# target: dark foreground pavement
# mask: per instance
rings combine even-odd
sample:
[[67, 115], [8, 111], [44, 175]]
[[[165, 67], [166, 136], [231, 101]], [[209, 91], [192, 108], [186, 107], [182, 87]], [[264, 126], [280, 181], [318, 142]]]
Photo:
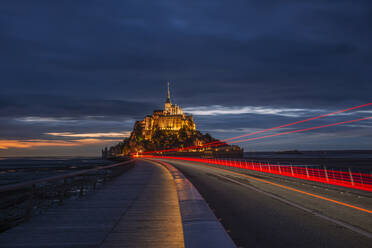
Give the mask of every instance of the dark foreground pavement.
[[29, 222], [20, 225], [0, 234], [0, 248], [11, 247], [62, 248], [71, 247], [77, 248], [85, 247], [89, 248], [96, 247], [110, 248], [115, 247], [184, 247], [184, 241], [177, 193], [172, 176], [165, 167], [142, 161], [137, 161], [135, 167], [96, 192], [92, 192], [88, 196], [78, 200], [68, 201], [63, 206], [48, 210], [45, 214], [32, 218]]
[[[253, 180], [229, 174], [211, 167], [207, 167], [197, 163], [166, 160], [180, 170], [196, 187], [206, 200], [229, 233], [238, 247], [366, 247], [372, 247], [372, 214], [317, 198], [291, 191]], [[372, 209], [371, 198], [368, 194], [362, 194], [350, 193], [298, 183], [288, 182], [271, 178], [265, 178], [272, 181], [298, 188], [302, 190], [357, 205], [370, 210]], [[258, 178], [265, 179], [264, 175], [252, 175]]]

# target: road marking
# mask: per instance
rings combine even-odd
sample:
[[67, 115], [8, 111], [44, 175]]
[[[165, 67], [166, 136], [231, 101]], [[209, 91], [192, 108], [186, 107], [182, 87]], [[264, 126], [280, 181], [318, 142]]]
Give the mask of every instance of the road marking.
[[251, 179], [257, 181], [263, 182], [269, 184], [286, 189], [307, 195], [317, 198], [325, 200], [331, 202], [348, 207], [364, 212], [371, 214], [372, 214], [372, 210], [370, 210], [353, 205], [346, 203], [322, 196], [304, 191], [280, 184], [271, 182], [270, 181], [250, 176], [236, 172], [208, 165], [202, 165], [204, 166], [211, 167], [211, 168], [227, 172], [231, 174], [233, 174]]
[[365, 236], [369, 238], [372, 238], [372, 233], [363, 230], [354, 226], [338, 220], [324, 215], [320, 213], [307, 208], [295, 203], [278, 196], [268, 192], [264, 191], [252, 186], [238, 181], [230, 178], [223, 175], [217, 175], [227, 180], [240, 185], [256, 191], [275, 199], [276, 199], [289, 205], [310, 213], [314, 215], [327, 220], [334, 223], [353, 231]]
[[[271, 193], [261, 190], [255, 187], [238, 181], [234, 179], [228, 177], [220, 174], [216, 176], [218, 176], [223, 178], [227, 180], [242, 186], [256, 191], [278, 200], [287, 204], [324, 219], [350, 230], [369, 238], [372, 238], [372, 233], [369, 232], [362, 229], [336, 219], [327, 216], [315, 211], [283, 198]], [[290, 187], [275, 183], [262, 179], [255, 178], [247, 175], [215, 167], [213, 166], [203, 165], [209, 167], [227, 172], [231, 174], [235, 174], [241, 176], [246, 177], [253, 180], [259, 181], [277, 186], [282, 187], [289, 190], [293, 190], [296, 192], [304, 193], [311, 196], [325, 200], [356, 209], [362, 211], [366, 210], [367, 213], [371, 213], [372, 211], [341, 202], [325, 197], [310, 193]], [[195, 166], [195, 164], [187, 163], [183, 162], [185, 164]], [[180, 162], [182, 161], [171, 161], [174, 162]]]
[[[255, 187], [238, 181], [234, 179], [230, 178], [225, 175], [218, 174], [217, 176], [221, 177], [227, 180], [242, 186], [256, 191], [275, 199], [314, 215], [329, 221], [359, 234], [372, 239], [372, 233], [369, 232], [355, 226], [327, 216], [313, 210], [307, 208], [296, 203], [290, 201], [274, 194], [261, 190]], [[266, 183], [293, 191], [305, 194], [310, 196], [328, 201], [362, 211], [368, 213], [372, 213], [372, 211], [367, 209], [362, 208], [349, 204], [318, 195], [310, 193], [290, 187], [275, 183], [262, 179], [256, 178], [243, 174], [236, 172], [231, 171], [204, 164], [204, 166], [223, 171], [232, 174], [245, 177], [254, 180]], [[190, 165], [194, 167], [198, 165], [181, 161], [170, 161], [174, 163], [181, 162], [183, 164]]]

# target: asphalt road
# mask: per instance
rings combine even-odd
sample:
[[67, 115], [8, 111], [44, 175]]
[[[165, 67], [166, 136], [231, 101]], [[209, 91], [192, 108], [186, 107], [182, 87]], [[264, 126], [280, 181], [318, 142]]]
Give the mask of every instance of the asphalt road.
[[[372, 214], [362, 210], [372, 210], [371, 198], [369, 194], [358, 194], [354, 192], [346, 192], [299, 183], [252, 174], [249, 178], [192, 162], [175, 161], [167, 160], [182, 172], [196, 187], [208, 203], [210, 207], [215, 213], [238, 247], [355, 247], [372, 247]], [[304, 191], [354, 206], [360, 207], [360, 210], [323, 199], [315, 197], [260, 181], [255, 180], [261, 179]]]

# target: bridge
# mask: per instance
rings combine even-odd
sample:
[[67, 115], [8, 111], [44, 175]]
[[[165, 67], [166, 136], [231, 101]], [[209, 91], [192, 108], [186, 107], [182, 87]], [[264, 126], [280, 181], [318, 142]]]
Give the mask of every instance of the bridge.
[[[354, 178], [354, 185], [359, 185], [360, 178], [364, 180], [364, 190], [279, 174], [279, 168], [284, 171], [284, 167], [255, 163], [239, 160], [174, 158], [170, 157], [148, 156], [98, 170], [121, 169], [121, 174], [108, 181], [102, 186], [78, 199], [66, 199], [57, 207], [51, 207], [43, 213], [36, 215], [0, 234], [0, 247], [233, 247], [237, 245], [245, 247], [370, 247], [372, 235], [372, 217], [371, 178], [364, 174], [358, 179]], [[19, 185], [0, 189], [4, 193], [31, 185]], [[32, 183], [34, 190], [36, 185], [45, 183], [45, 179]], [[314, 171], [309, 170], [309, 177], [315, 177]], [[302, 173], [293, 167], [294, 175]], [[330, 181], [336, 180], [328, 171]], [[47, 180], [61, 180], [60, 177]], [[74, 177], [82, 175], [68, 175]]]
[[372, 174], [368, 171], [357, 171], [352, 168], [341, 169], [301, 164], [285, 164], [266, 161], [254, 161], [241, 158], [208, 158], [173, 156], [174, 152], [218, 146], [225, 143], [244, 142], [361, 121], [372, 118], [367, 117], [341, 122], [250, 138], [241, 138], [255, 134], [290, 126], [371, 105], [363, 105], [300, 121], [196, 147], [186, 147], [139, 153], [129, 160], [115, 164], [14, 185], [0, 187], [1, 230], [0, 237], [0, 247], [372, 247]]

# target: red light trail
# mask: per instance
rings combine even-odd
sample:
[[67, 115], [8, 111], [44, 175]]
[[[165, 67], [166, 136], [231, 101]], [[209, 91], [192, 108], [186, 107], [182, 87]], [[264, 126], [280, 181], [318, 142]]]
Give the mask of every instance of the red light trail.
[[[242, 169], [257, 171], [285, 176], [318, 182], [368, 191], [372, 192], [372, 177], [370, 174], [349, 172], [325, 169], [321, 169], [296, 166], [284, 166], [266, 163], [268, 164], [255, 163], [244, 161], [236, 161], [217, 159], [208, 159], [181, 157], [159, 156], [145, 155], [140, 155], [139, 157], [157, 158], [176, 159], [181, 160], [216, 164], [231, 167], [236, 167]], [[372, 119], [372, 116], [356, 119], [318, 126], [317, 126], [284, 132], [258, 137], [221, 143], [224, 141], [236, 139], [237, 137], [232, 138], [217, 142], [205, 144], [204, 146], [195, 146], [182, 148], [168, 149], [159, 151], [143, 152], [146, 153], [151, 153], [171, 151], [178, 151], [183, 149], [202, 148], [207, 146], [217, 146], [250, 141], [279, 136], [293, 133], [297, 133], [329, 127], [345, 124], [353, 123], [365, 120]], [[243, 137], [276, 129], [283, 127], [289, 126], [308, 121], [362, 107], [372, 105], [371, 103], [355, 107], [312, 118], [276, 127], [245, 135], [237, 136], [239, 137]]]
[[[348, 207], [364, 212], [371, 214], [372, 214], [372, 210], [367, 209], [363, 208], [347, 203], [335, 200], [328, 197], [325, 197], [317, 194], [311, 193], [281, 184], [272, 182], [261, 178], [258, 178], [254, 177], [244, 174], [233, 171], [228, 170], [208, 165], [204, 165], [206, 166], [232, 174], [244, 177], [253, 180], [269, 184], [289, 190], [313, 197], [325, 200], [334, 203]], [[161, 163], [165, 164], [165, 161]]]
[[141, 152], [140, 154], [149, 154], [163, 152], [167, 152], [184, 150], [189, 149], [198, 149], [202, 148], [209, 147], [221, 146], [227, 143], [230, 144], [244, 142], [258, 139], [271, 137], [278, 136], [286, 134], [306, 131], [310, 130], [317, 129], [324, 127], [339, 125], [354, 122], [364, 120], [372, 117], [363, 118], [355, 120], [326, 125], [322, 126], [305, 129], [298, 130], [282, 133], [271, 135], [264, 136], [255, 138], [236, 141], [228, 142], [224, 142], [226, 141], [233, 140], [244, 137], [265, 132], [269, 131], [302, 123], [337, 114], [364, 107], [371, 106], [372, 102], [365, 104], [345, 109], [310, 118], [299, 121], [278, 126], [251, 133], [229, 138], [224, 140], [211, 142], [200, 146], [193, 146], [177, 148], [160, 150], [154, 151]]
[[366, 118], [362, 118], [346, 121], [330, 124], [319, 126], [302, 129], [285, 132], [269, 135], [258, 137], [247, 139], [235, 141], [227, 142], [225, 142], [231, 144], [234, 143], [246, 142], [248, 141], [255, 140], [272, 137], [279, 136], [287, 134], [295, 133], [313, 130], [327, 127], [345, 124], [356, 122], [369, 119], [372, 119], [372, 117], [364, 117]]
[[[313, 127], [285, 132], [269, 135], [258, 137], [247, 139], [234, 141], [226, 142], [225, 143], [229, 144], [245, 142], [249, 141], [262, 139], [267, 138], [284, 135], [293, 133], [297, 133], [307, 131], [314, 130], [322, 128], [340, 125], [345, 124], [352, 123], [369, 119], [372, 119], [372, 117], [366, 117], [362, 118], [346, 121], [335, 123], [324, 125]], [[177, 148], [175, 149], [170, 149], [154, 151], [144, 152], [140, 154], [156, 153], [161, 152], [178, 151], [182, 149], [183, 148]], [[217, 146], [221, 146], [221, 142], [216, 144], [211, 144], [208, 146], [212, 147]], [[195, 146], [194, 147], [190, 147], [187, 149], [198, 148], [204, 148]]]
[[369, 103], [361, 105], [346, 109], [341, 110], [326, 114], [314, 117], [291, 123], [278, 126], [266, 129], [263, 130], [250, 133], [241, 135], [239, 136], [229, 138], [224, 140], [218, 141], [213, 142], [205, 144], [205, 145], [217, 143], [219, 142], [223, 142], [240, 138], [244, 137], [261, 133], [277, 129], [294, 125], [301, 123], [307, 122], [313, 120], [314, 120], [341, 113], [356, 109], [364, 107], [371, 106], [372, 105], [372, 101], [371, 103]]
[[235, 161], [223, 159], [207, 159], [201, 158], [181, 157], [163, 156], [143, 155], [139, 157], [150, 158], [157, 158], [179, 160], [196, 162], [220, 165], [228, 167], [233, 167], [247, 170], [256, 171], [301, 179], [311, 181], [351, 188], [372, 192], [372, 178], [371, 174], [363, 173], [359, 173], [348, 171], [342, 171], [331, 169], [326, 169], [312, 168], [300, 166], [293, 166], [273, 164], [257, 162], [252, 162], [239, 160]]

